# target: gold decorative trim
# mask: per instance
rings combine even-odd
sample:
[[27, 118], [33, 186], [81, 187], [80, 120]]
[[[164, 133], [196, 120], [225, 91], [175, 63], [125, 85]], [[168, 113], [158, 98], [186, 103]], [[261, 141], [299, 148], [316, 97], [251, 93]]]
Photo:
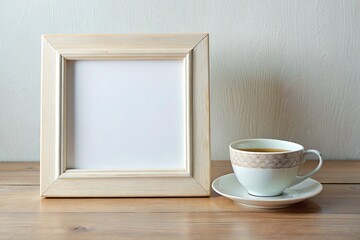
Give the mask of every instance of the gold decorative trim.
[[302, 165], [303, 161], [303, 151], [299, 151], [286, 153], [270, 154], [253, 154], [245, 153], [231, 149], [230, 150], [230, 156], [232, 164], [240, 167], [257, 168], [268, 169], [277, 169], [290, 168]]

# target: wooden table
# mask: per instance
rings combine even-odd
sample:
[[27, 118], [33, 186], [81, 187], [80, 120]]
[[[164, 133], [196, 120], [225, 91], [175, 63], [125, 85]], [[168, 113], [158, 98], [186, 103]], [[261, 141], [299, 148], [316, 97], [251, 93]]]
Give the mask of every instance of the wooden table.
[[[296, 239], [360, 239], [360, 161], [325, 161], [324, 167], [313, 177], [323, 183], [324, 189], [319, 195], [288, 208], [273, 210], [258, 210], [235, 205], [232, 201], [213, 193], [210, 198], [119, 198], [45, 199], [39, 197], [39, 163], [0, 163], [0, 239], [152, 239]], [[229, 161], [213, 161], [212, 174], [213, 179], [224, 174], [231, 172]], [[309, 161], [303, 169], [312, 168], [315, 163]]]

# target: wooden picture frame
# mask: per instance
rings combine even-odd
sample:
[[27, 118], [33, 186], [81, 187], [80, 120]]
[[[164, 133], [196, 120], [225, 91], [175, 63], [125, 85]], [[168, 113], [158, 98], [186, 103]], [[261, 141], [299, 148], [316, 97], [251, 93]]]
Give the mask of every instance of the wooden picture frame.
[[[42, 66], [41, 89], [41, 108], [40, 159], [41, 163], [40, 172], [40, 196], [45, 197], [159, 197], [182, 196], [210, 196], [210, 145], [209, 78], [209, 39], [208, 34], [143, 34], [83, 35], [62, 35], [50, 34], [42, 36]], [[106, 60], [130, 60], [151, 60], [180, 59], [184, 60], [185, 92], [186, 123], [185, 130], [185, 159], [186, 163], [184, 169], [152, 170], [148, 171], [144, 170], [138, 171], [115, 169], [67, 169], [66, 154], [67, 139], [66, 135], [67, 123], [67, 72], [66, 67], [68, 61]]]

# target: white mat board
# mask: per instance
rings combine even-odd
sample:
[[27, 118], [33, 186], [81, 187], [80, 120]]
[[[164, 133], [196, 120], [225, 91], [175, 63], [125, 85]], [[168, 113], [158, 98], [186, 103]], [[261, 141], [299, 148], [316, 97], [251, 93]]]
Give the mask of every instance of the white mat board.
[[185, 165], [185, 77], [183, 60], [134, 60], [90, 61], [80, 60], [78, 61], [68, 61], [67, 66], [67, 162], [67, 168], [86, 169], [154, 170], [184, 169]]

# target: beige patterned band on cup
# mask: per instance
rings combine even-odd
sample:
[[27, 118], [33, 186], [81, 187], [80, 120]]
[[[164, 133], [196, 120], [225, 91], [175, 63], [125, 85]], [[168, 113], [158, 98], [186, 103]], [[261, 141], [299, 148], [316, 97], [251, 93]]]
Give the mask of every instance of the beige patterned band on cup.
[[290, 168], [302, 165], [303, 161], [303, 151], [299, 151], [286, 153], [276, 154], [257, 154], [245, 153], [231, 149], [230, 153], [231, 159], [232, 164], [241, 167], [257, 168], [268, 169], [275, 169]]

